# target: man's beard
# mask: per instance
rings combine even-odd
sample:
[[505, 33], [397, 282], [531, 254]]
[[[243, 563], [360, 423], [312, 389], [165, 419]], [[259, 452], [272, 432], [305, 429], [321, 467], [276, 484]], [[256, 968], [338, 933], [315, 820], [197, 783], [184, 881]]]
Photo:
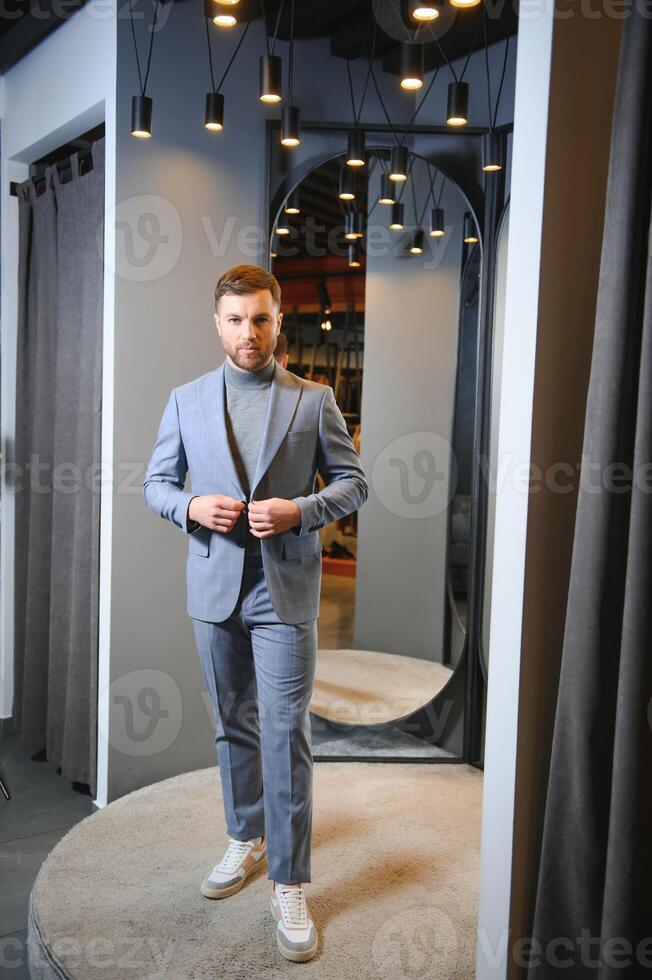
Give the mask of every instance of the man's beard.
[[239, 348], [234, 348], [230, 353], [231, 358], [237, 366], [246, 370], [255, 371], [263, 367], [269, 357], [270, 352], [262, 349], [258, 349], [253, 353], [250, 354]]

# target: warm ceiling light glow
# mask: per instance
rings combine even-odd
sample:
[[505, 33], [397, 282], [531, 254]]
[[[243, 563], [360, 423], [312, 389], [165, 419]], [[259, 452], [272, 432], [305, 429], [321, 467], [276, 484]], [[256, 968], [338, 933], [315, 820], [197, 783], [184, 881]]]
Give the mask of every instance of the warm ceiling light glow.
[[469, 244], [474, 244], [479, 242], [479, 238], [474, 220], [471, 212], [467, 211], [464, 215], [463, 236], [464, 243]]
[[408, 158], [407, 146], [402, 145], [396, 145], [392, 148], [389, 173], [389, 179], [395, 182], [401, 182], [407, 180]]
[[294, 147], [300, 145], [301, 140], [299, 130], [299, 111], [298, 107], [285, 105], [282, 112], [280, 143], [284, 146], [289, 147]]
[[276, 234], [280, 236], [287, 235], [290, 233], [290, 228], [286, 226], [278, 226], [276, 229]]
[[395, 196], [392, 183], [387, 175], [383, 174], [381, 178], [381, 187], [378, 204], [391, 205], [395, 203]]
[[468, 120], [469, 87], [466, 82], [450, 82], [448, 89], [447, 116], [446, 119], [447, 125], [459, 127], [467, 124]]
[[493, 129], [483, 134], [483, 161], [482, 170], [489, 173], [498, 172], [503, 169], [503, 141], [500, 134]]
[[362, 167], [365, 163], [365, 130], [355, 129], [349, 131], [346, 158], [346, 164], [350, 167]]
[[216, 0], [217, 3], [222, 6], [234, 6], [240, 1], [238, 0]]
[[409, 250], [411, 254], [422, 254], [424, 250], [424, 231], [420, 228], [415, 232]]
[[392, 205], [391, 220], [389, 225], [389, 229], [395, 231], [403, 230], [404, 226], [404, 206], [402, 202], [396, 202]]
[[237, 23], [237, 19], [234, 15], [228, 14], [218, 14], [213, 17], [213, 23], [217, 26], [223, 28], [229, 28], [235, 26]]
[[222, 94], [218, 92], [211, 92], [206, 94], [205, 107], [205, 128], [211, 131], [219, 131], [223, 130], [224, 116], [224, 98]]
[[401, 46], [401, 80], [400, 84], [403, 89], [413, 91], [422, 87], [423, 83], [424, 53], [424, 48], [422, 44], [417, 42], [403, 42]]
[[434, 5], [429, 5], [425, 3], [418, 3], [413, 9], [411, 14], [412, 18], [420, 22], [431, 22], [435, 20], [440, 16], [439, 11]]
[[442, 208], [434, 207], [431, 212], [430, 230], [429, 233], [431, 237], [442, 237], [445, 235], [444, 212]]
[[151, 98], [144, 95], [132, 96], [131, 129], [131, 135], [138, 138], [143, 139], [151, 138], [152, 132], [152, 109], [153, 103]]
[[450, 0], [451, 6], [459, 8], [467, 8], [479, 5], [482, 0]]
[[262, 55], [259, 60], [259, 100], [266, 103], [276, 103], [281, 101], [282, 97], [282, 61], [280, 57], [275, 55]]

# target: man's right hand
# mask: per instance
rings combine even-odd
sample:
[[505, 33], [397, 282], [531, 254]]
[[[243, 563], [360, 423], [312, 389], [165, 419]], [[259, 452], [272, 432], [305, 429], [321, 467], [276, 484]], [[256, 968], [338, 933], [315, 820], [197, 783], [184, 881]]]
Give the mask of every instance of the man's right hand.
[[247, 504], [227, 495], [210, 494], [196, 496], [191, 500], [188, 510], [188, 517], [193, 520], [210, 529], [226, 533], [232, 530], [241, 512]]

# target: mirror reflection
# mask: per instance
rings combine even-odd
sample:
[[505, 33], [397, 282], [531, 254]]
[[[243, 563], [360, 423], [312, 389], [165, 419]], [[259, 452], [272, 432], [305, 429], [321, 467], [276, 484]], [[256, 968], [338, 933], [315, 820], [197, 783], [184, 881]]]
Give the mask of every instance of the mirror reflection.
[[462, 190], [434, 161], [406, 149], [404, 174], [392, 172], [394, 156], [384, 147], [367, 147], [367, 165], [354, 172], [342, 154], [321, 162], [295, 186], [289, 188], [275, 221], [271, 268], [282, 286], [286, 367], [301, 376], [332, 386], [371, 486], [365, 508], [322, 529], [322, 570], [318, 661], [311, 712], [328, 723], [315, 741], [320, 752], [349, 753], [352, 734], [370, 736], [393, 751], [441, 751], [410, 735], [406, 721], [449, 684], [463, 651], [465, 638], [479, 281], [482, 253], [474, 217]]

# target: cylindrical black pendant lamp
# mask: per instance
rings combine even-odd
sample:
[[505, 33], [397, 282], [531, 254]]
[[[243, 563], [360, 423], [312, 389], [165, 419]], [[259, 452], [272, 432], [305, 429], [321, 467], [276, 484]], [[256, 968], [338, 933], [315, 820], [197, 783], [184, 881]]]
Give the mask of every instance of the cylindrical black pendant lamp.
[[405, 145], [401, 144], [393, 147], [391, 152], [390, 169], [389, 176], [390, 180], [397, 182], [405, 181], [407, 179], [408, 163], [408, 150]]
[[445, 234], [444, 209], [435, 207], [431, 211], [430, 236], [435, 237], [443, 237]]
[[388, 175], [384, 174], [381, 177], [381, 188], [379, 198], [379, 204], [391, 205], [395, 203], [395, 194], [393, 182], [389, 179]]
[[300, 115], [299, 106], [285, 105], [282, 110], [281, 123], [281, 144], [288, 147], [298, 146], [301, 142], [300, 137], [300, 124], [299, 119]]
[[365, 134], [364, 130], [358, 129], [349, 130], [348, 137], [348, 144], [346, 158], [347, 165], [351, 167], [360, 167], [364, 166], [365, 160]]
[[206, 94], [205, 113], [205, 128], [214, 131], [221, 131], [224, 126], [224, 97], [222, 93], [216, 92], [210, 92]]
[[354, 226], [354, 212], [350, 211], [345, 214], [345, 218], [344, 237], [348, 240], [355, 240], [357, 237]]
[[401, 88], [412, 91], [419, 89], [423, 84], [424, 60], [424, 47], [421, 43], [415, 42], [403, 42], [401, 45]]
[[501, 134], [492, 129], [490, 131], [483, 134], [483, 162], [482, 169], [486, 172], [497, 172], [503, 169], [504, 162], [503, 151], [503, 140]]
[[464, 242], [468, 244], [478, 243], [479, 239], [474, 219], [470, 211], [466, 211], [464, 215], [464, 223], [463, 227], [464, 233]]
[[300, 214], [299, 192], [298, 188], [295, 188], [288, 197], [284, 207], [284, 212], [287, 214]]
[[424, 252], [425, 239], [423, 229], [418, 228], [414, 234], [410, 246], [409, 250], [411, 254], [420, 254]]
[[354, 228], [356, 238], [362, 238], [366, 230], [367, 220], [367, 214], [361, 211], [353, 211], [353, 230]]
[[434, 21], [440, 16], [440, 12], [438, 8], [441, 4], [441, 0], [409, 0], [409, 12], [412, 19], [420, 23], [425, 23]]
[[152, 134], [152, 99], [144, 95], [132, 96], [131, 131], [131, 135], [140, 138], [150, 138]]
[[360, 257], [361, 251], [357, 242], [350, 242], [348, 248], [348, 266], [354, 268], [359, 268], [361, 265], [361, 261]]
[[392, 205], [390, 226], [389, 226], [390, 230], [402, 230], [404, 227], [404, 206], [403, 202], [397, 202]]
[[271, 103], [280, 102], [282, 98], [282, 60], [279, 56], [273, 55], [262, 55], [259, 61], [259, 99], [264, 102]]
[[353, 200], [355, 197], [355, 172], [344, 167], [340, 172], [339, 185], [339, 198], [343, 200]]
[[447, 113], [446, 121], [448, 125], [455, 126], [462, 126], [467, 124], [468, 120], [469, 90], [469, 83], [456, 81], [449, 84], [448, 90]]

